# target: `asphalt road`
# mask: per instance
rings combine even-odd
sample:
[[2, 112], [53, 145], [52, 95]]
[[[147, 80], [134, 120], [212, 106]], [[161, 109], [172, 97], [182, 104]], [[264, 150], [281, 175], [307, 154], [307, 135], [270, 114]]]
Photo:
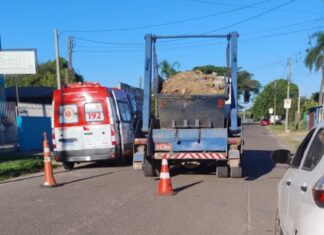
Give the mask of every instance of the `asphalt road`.
[[219, 179], [214, 175], [207, 172], [185, 172], [174, 169], [172, 180], [173, 187], [177, 194], [171, 197], [160, 197], [156, 195], [158, 178], [144, 178], [142, 171], [134, 171], [131, 166], [121, 167], [111, 163], [101, 164], [90, 164], [81, 166], [70, 172], [60, 169], [55, 172], [56, 181], [62, 185], [56, 188], [46, 189], [39, 187], [43, 179], [42, 174], [37, 174], [15, 179], [9, 182], [0, 182], [0, 234], [165, 234], [208, 234], [231, 235], [241, 234], [251, 235], [273, 234], [276, 208], [276, 186], [287, 166], [275, 166], [270, 158], [271, 151], [281, 147], [279, 142], [264, 128], [256, 125], [244, 127], [245, 144], [244, 165], [244, 179]]

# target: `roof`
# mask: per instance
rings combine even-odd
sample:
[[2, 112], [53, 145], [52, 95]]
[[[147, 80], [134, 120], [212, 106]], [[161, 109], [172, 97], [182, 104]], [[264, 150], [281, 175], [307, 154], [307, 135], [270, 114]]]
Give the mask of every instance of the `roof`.
[[319, 106], [315, 106], [308, 109], [308, 111], [313, 111], [319, 109], [323, 107], [322, 105], [317, 105]]
[[[50, 104], [52, 101], [52, 96], [54, 89], [55, 88], [45, 87], [19, 87], [18, 89], [18, 93], [19, 101], [22, 102], [29, 102], [33, 103]], [[9, 101], [16, 101], [16, 88], [14, 87], [10, 87], [5, 89], [6, 91], [6, 100]]]

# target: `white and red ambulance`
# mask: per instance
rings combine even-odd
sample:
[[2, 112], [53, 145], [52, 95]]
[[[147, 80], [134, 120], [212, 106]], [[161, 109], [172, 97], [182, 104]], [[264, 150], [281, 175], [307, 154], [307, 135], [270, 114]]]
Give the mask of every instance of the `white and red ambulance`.
[[73, 83], [59, 90], [55, 90], [53, 94], [52, 131], [52, 137], [55, 156], [55, 160], [62, 162], [65, 169], [73, 169], [75, 162], [97, 161], [101, 160], [116, 159], [124, 160], [132, 156], [134, 132], [133, 127], [134, 126], [133, 119], [136, 109], [133, 97], [122, 90], [115, 88], [107, 88], [102, 86], [98, 83], [85, 83]]

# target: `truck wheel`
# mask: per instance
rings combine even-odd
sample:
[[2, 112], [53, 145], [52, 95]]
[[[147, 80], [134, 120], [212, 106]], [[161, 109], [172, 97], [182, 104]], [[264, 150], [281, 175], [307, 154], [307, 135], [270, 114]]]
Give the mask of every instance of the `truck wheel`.
[[72, 162], [62, 162], [63, 168], [67, 170], [72, 170], [74, 168], [74, 164], [76, 163]]
[[153, 159], [149, 159], [146, 157], [144, 158], [143, 169], [143, 173], [145, 177], [150, 177], [157, 176], [156, 170], [155, 163]]
[[218, 166], [216, 170], [216, 173], [217, 177], [222, 178], [227, 178], [229, 173], [228, 167], [226, 166]]
[[242, 178], [242, 168], [240, 167], [231, 167], [230, 170], [230, 177], [233, 178]]

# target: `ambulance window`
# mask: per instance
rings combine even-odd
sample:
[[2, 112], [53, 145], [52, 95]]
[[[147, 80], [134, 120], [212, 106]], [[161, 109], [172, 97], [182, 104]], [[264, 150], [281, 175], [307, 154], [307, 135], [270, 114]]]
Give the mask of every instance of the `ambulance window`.
[[78, 114], [77, 105], [75, 104], [72, 104], [68, 105], [63, 105], [59, 107], [59, 122], [62, 123], [77, 123], [78, 121]]
[[100, 102], [96, 103], [86, 103], [85, 106], [85, 118], [87, 122], [93, 122], [102, 121], [104, 120], [104, 116], [102, 103], [98, 103]]
[[118, 102], [118, 105], [120, 113], [121, 118], [123, 122], [131, 122], [131, 118], [132, 119], [129, 105], [125, 102]]

